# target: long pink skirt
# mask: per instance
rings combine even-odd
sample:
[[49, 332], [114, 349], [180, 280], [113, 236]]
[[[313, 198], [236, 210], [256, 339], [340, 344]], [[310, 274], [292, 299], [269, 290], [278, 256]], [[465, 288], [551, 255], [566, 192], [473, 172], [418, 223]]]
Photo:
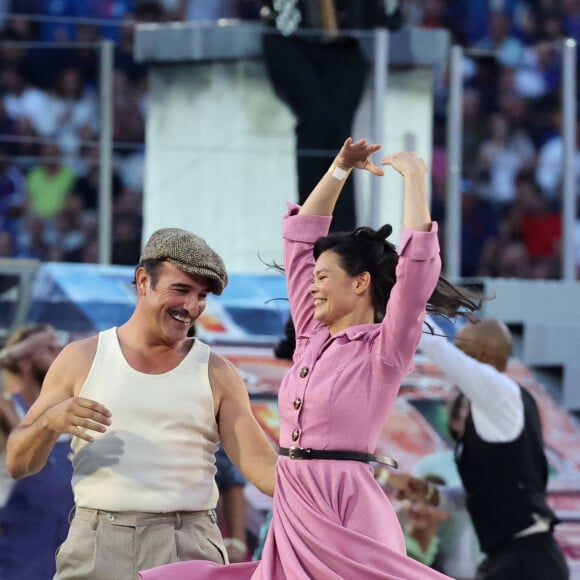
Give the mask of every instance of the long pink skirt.
[[225, 565], [199, 560], [170, 564], [142, 572], [139, 577], [143, 580], [299, 580], [307, 578], [330, 580], [358, 579], [371, 580], [450, 580], [445, 576], [406, 556], [403, 532], [390, 502], [373, 478], [371, 468], [364, 464], [341, 466], [329, 472], [329, 462], [293, 462], [282, 460], [278, 462], [278, 473], [272, 522], [265, 544], [262, 561]]

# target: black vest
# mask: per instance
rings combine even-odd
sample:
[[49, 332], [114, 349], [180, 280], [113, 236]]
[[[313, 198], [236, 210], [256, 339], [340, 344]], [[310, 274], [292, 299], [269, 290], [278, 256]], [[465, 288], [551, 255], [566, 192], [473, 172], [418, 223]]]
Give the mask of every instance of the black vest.
[[457, 444], [456, 459], [460, 475], [467, 494], [467, 506], [483, 551], [489, 553], [507, 541], [517, 533], [535, 523], [532, 514], [536, 514], [553, 522], [557, 519], [545, 500], [548, 472], [547, 460], [544, 452], [540, 418], [537, 406], [532, 396], [520, 386], [524, 409], [524, 427], [522, 432], [514, 441], [503, 443], [490, 443], [483, 440], [476, 432], [471, 414], [467, 418], [463, 439]]

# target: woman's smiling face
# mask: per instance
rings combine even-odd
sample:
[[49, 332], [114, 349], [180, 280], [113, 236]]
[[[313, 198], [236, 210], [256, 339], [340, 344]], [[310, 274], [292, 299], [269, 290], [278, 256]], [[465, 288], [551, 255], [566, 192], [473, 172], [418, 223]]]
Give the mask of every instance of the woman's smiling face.
[[320, 255], [315, 264], [310, 292], [314, 302], [314, 318], [330, 328], [343, 326], [340, 324], [352, 313], [355, 303], [356, 294], [354, 291], [356, 282], [356, 278], [349, 276], [341, 266], [339, 257], [333, 250], [327, 250]]

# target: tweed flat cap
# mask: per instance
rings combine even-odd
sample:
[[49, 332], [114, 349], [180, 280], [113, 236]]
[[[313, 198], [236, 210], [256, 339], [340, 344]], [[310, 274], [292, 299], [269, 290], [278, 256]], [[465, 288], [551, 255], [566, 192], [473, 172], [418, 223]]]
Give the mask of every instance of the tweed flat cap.
[[177, 228], [164, 228], [156, 231], [152, 234], [142, 250], [141, 261], [148, 260], [166, 260], [185, 272], [196, 275], [207, 277], [212, 283], [212, 291], [219, 296], [227, 284], [228, 278], [224, 263], [220, 256], [201, 238], [190, 232]]

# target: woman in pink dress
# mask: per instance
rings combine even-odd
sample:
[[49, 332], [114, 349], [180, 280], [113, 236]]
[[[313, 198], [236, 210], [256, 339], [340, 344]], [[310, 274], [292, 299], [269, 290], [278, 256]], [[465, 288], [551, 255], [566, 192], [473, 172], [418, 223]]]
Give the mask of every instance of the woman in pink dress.
[[291, 204], [283, 222], [284, 260], [292, 318], [297, 332], [293, 365], [284, 378], [279, 391], [280, 445], [272, 519], [261, 561], [227, 565], [198, 561], [175, 563], [141, 573], [142, 580], [193, 580], [208, 579], [297, 580], [307, 578], [325, 580], [404, 580], [448, 578], [406, 556], [403, 534], [393, 507], [375, 479], [368, 454], [374, 453], [377, 440], [392, 408], [403, 378], [410, 373], [426, 310], [455, 316], [460, 308], [476, 309], [469, 297], [440, 277], [440, 259], [436, 224], [431, 222], [425, 184], [427, 165], [411, 151], [384, 157], [380, 163], [393, 167], [404, 179], [404, 224], [399, 253], [385, 238], [392, 232], [389, 225], [377, 231], [367, 228], [327, 235], [332, 213], [345, 180], [354, 167], [367, 170], [379, 177], [384, 172], [369, 159], [381, 146], [347, 140], [330, 168], [301, 207]]

